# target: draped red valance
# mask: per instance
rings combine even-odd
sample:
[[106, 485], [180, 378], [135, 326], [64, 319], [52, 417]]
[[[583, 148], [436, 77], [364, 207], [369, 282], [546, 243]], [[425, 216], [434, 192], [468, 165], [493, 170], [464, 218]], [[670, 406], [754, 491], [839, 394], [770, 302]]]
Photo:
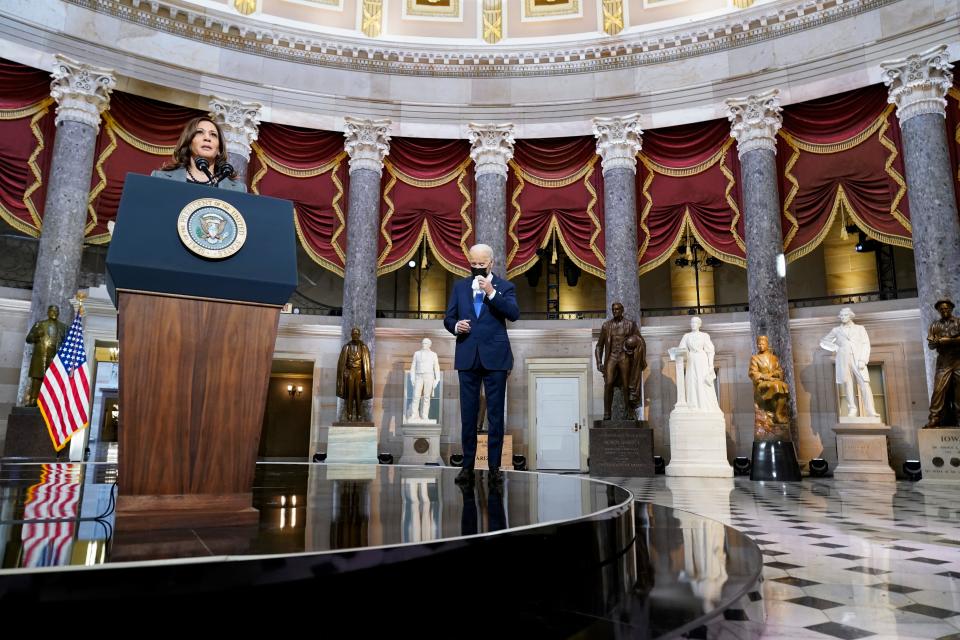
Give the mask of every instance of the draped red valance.
[[644, 273], [667, 261], [688, 232], [693, 234], [707, 252], [726, 262], [745, 266], [745, 256], [739, 189], [736, 178], [740, 169], [727, 121], [717, 120], [645, 132], [637, 172], [638, 241], [640, 272]]
[[960, 88], [956, 85], [960, 81], [960, 77], [955, 77], [955, 85], [949, 89], [947, 96], [946, 117], [946, 131], [951, 163], [954, 179], [954, 190], [958, 211], [960, 213]]
[[202, 115], [200, 111], [133, 95], [115, 90], [111, 96], [109, 111], [103, 112], [101, 129], [97, 141], [86, 228], [87, 241], [96, 244], [109, 243], [107, 222], [115, 219], [125, 178], [128, 173], [149, 174], [170, 160], [182, 130], [191, 118]]
[[508, 179], [507, 277], [511, 278], [521, 274], [536, 263], [538, 249], [547, 246], [554, 235], [562, 244], [567, 256], [582, 269], [600, 277], [605, 277], [603, 222], [603, 183], [594, 139], [589, 137], [537, 140], [521, 140], [516, 142]]
[[260, 127], [258, 141], [251, 147], [253, 151], [248, 169], [252, 192], [291, 200], [294, 204], [296, 232], [305, 251], [314, 261], [341, 276], [344, 272], [346, 249], [346, 213], [349, 176], [342, 134], [264, 122]]
[[887, 90], [881, 84], [784, 108], [783, 127], [779, 134], [777, 154], [782, 204], [782, 227], [785, 251], [788, 260], [799, 258], [818, 246], [839, 214], [843, 225], [854, 223], [868, 235], [882, 242], [907, 247], [912, 246], [901, 150], [900, 133], [893, 106], [887, 104]]
[[15, 229], [30, 236], [39, 237], [45, 194], [45, 182], [53, 152], [54, 120], [54, 102], [50, 95], [50, 73], [0, 59], [0, 216]]
[[379, 241], [378, 275], [391, 272], [405, 265], [423, 241], [427, 242], [433, 254], [447, 270], [462, 276], [469, 275], [468, 250], [474, 239], [474, 206], [473, 201], [474, 181], [468, 142], [461, 140], [452, 141], [408, 138], [394, 138], [385, 165], [385, 179], [381, 203], [381, 221]]

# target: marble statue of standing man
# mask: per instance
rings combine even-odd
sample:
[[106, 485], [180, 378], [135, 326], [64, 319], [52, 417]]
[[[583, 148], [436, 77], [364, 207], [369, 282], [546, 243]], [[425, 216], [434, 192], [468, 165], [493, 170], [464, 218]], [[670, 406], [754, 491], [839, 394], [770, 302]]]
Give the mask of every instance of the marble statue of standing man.
[[431, 350], [432, 341], [428, 338], [424, 338], [421, 343], [422, 348], [414, 353], [410, 371], [410, 378], [413, 388], [413, 400], [411, 408], [410, 421], [415, 422], [423, 422], [430, 421], [429, 412], [432, 395], [439, 384], [441, 374], [437, 354]]
[[716, 377], [714, 366], [714, 359], [715, 349], [709, 335], [701, 330], [702, 321], [698, 316], [691, 317], [691, 330], [682, 337], [678, 350], [686, 350], [685, 392], [688, 408], [706, 411], [720, 411], [719, 405], [714, 384]]
[[857, 384], [865, 416], [880, 417], [875, 409], [867, 366], [870, 356], [870, 343], [868, 335], [864, 327], [853, 322], [855, 314], [850, 308], [845, 307], [839, 312], [840, 326], [832, 329], [820, 342], [821, 348], [836, 353], [836, 383], [844, 385], [847, 404], [847, 417], [855, 417], [859, 414], [854, 391], [854, 381]]

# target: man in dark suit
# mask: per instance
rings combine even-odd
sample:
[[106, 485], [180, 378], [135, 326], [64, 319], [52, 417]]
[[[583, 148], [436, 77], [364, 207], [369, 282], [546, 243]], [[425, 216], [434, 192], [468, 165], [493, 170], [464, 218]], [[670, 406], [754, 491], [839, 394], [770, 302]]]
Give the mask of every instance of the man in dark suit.
[[506, 320], [515, 321], [520, 317], [514, 287], [509, 281], [492, 274], [491, 269], [494, 258], [491, 247], [479, 243], [470, 249], [469, 256], [472, 272], [471, 277], [460, 280], [454, 285], [444, 320], [445, 328], [457, 337], [454, 365], [459, 374], [463, 456], [463, 467], [457, 478], [458, 483], [473, 482], [477, 439], [477, 424], [481, 383], [485, 391], [489, 429], [488, 440], [489, 482], [493, 485], [501, 484], [503, 477], [499, 467], [502, 451], [504, 428], [504, 401], [507, 377], [513, 366], [513, 359], [506, 328]]

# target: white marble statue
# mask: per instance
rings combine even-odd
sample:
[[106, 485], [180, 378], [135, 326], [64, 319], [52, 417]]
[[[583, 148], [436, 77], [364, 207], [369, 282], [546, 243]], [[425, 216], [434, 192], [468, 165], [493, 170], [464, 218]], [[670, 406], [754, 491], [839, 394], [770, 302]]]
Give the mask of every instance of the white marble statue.
[[429, 418], [429, 412], [431, 399], [436, 388], [440, 384], [441, 374], [437, 354], [431, 350], [432, 341], [428, 338], [424, 338], [421, 342], [422, 348], [414, 353], [409, 374], [413, 389], [411, 411], [408, 422], [436, 422]]
[[849, 308], [845, 307], [839, 312], [840, 326], [833, 329], [820, 341], [820, 347], [828, 351], [836, 353], [836, 383], [844, 385], [847, 404], [847, 417], [858, 417], [858, 409], [854, 392], [854, 381], [857, 384], [865, 415], [869, 417], [879, 417], [874, 405], [867, 366], [870, 355], [870, 341], [865, 328], [852, 322], [856, 314]]
[[684, 392], [687, 408], [695, 410], [715, 412], [720, 410], [714, 384], [716, 377], [714, 369], [714, 346], [708, 334], [700, 330], [703, 321], [696, 316], [691, 319], [691, 331], [683, 336], [679, 345], [676, 349], [678, 353], [683, 353], [685, 361], [684, 381]]

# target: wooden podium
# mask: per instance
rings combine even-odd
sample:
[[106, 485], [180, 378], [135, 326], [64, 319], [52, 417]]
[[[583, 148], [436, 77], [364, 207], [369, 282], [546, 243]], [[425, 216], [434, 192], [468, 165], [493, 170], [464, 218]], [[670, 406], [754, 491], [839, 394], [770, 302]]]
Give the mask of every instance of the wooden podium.
[[[253, 523], [260, 517], [252, 505], [252, 483], [281, 305], [289, 299], [297, 280], [292, 204], [286, 201], [130, 174], [126, 182], [107, 262], [108, 288], [118, 309], [120, 426], [117, 522], [124, 530], [237, 525]], [[183, 238], [179, 229], [201, 236], [197, 215], [217, 229], [218, 217], [232, 213], [240, 214], [233, 243], [245, 229], [246, 239], [234, 254], [219, 259], [197, 254], [194, 238]], [[185, 219], [181, 212], [190, 207], [200, 210], [193, 218]], [[229, 240], [229, 229], [225, 238], [206, 243], [207, 248]]]

